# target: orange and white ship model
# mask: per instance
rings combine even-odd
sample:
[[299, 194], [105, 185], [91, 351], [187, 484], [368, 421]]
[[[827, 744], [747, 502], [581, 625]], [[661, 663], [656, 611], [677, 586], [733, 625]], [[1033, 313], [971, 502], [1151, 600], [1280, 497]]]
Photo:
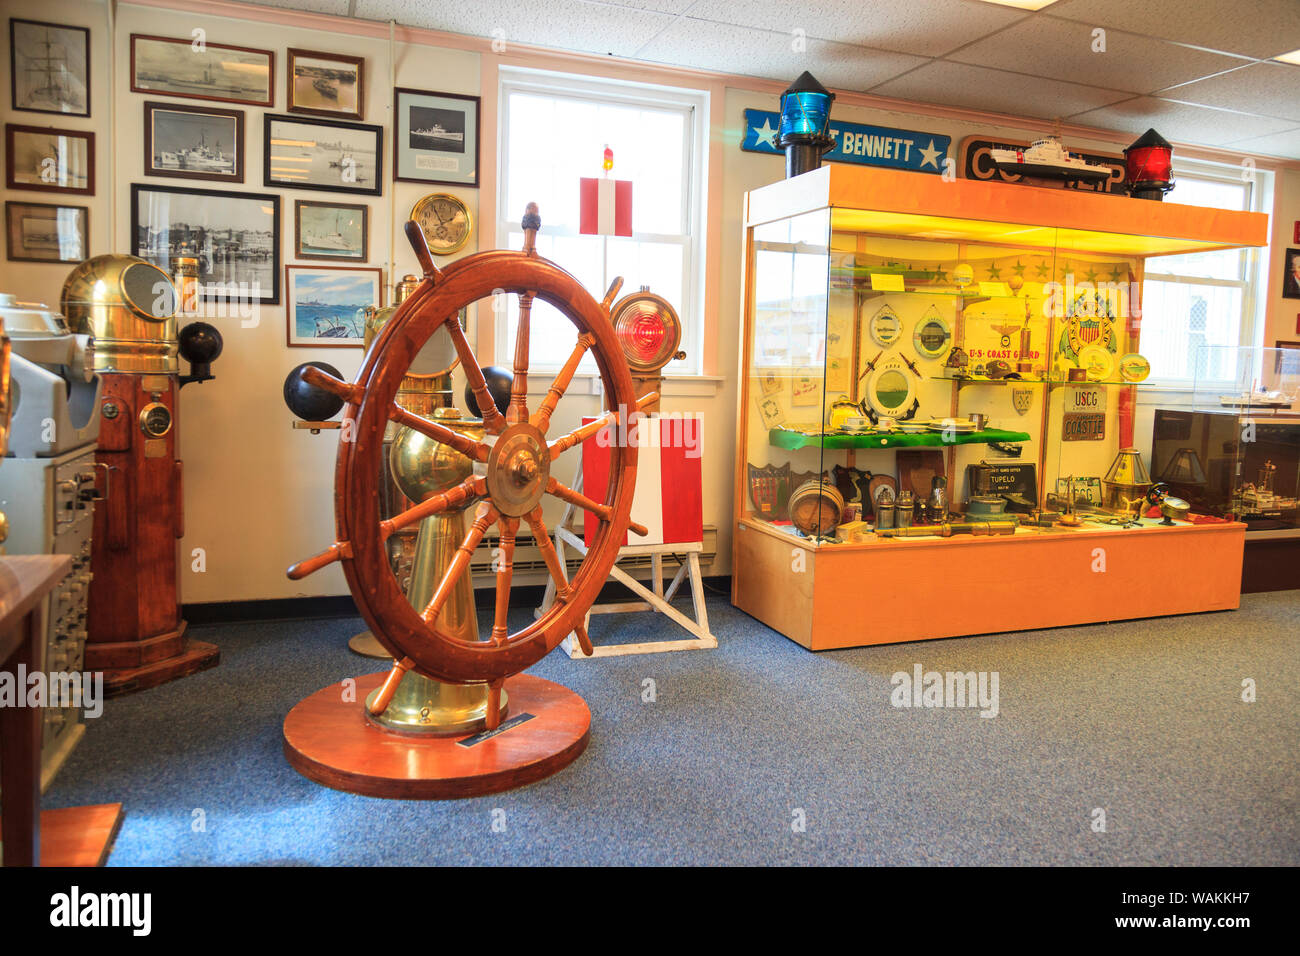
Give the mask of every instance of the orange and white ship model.
[[1059, 137], [1050, 135], [1036, 140], [1028, 147], [996, 147], [990, 150], [990, 155], [998, 169], [1010, 174], [1033, 177], [1063, 180], [1070, 182], [1101, 182], [1112, 177], [1112, 170], [1105, 165], [1089, 163], [1079, 155], [1070, 153], [1062, 144]]

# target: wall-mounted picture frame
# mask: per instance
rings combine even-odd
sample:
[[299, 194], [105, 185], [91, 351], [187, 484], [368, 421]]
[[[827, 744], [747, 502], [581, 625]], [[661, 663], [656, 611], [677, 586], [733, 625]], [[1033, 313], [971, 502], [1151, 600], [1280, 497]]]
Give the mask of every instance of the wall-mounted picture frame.
[[290, 266], [285, 266], [286, 342], [288, 347], [362, 347], [364, 343], [364, 312], [369, 307], [383, 307], [382, 269], [335, 266]]
[[1291, 299], [1300, 299], [1300, 249], [1288, 248], [1285, 253], [1285, 268], [1283, 282], [1282, 296]]
[[146, 100], [144, 104], [144, 175], [149, 176], [235, 183], [244, 183], [244, 112], [240, 110], [202, 107]]
[[84, 206], [73, 206], [15, 201], [6, 201], [5, 206], [6, 234], [6, 256], [11, 261], [60, 263], [79, 262], [89, 257], [88, 234], [88, 208]]
[[295, 232], [295, 257], [300, 259], [366, 261], [368, 257], [368, 207], [362, 204], [345, 204], [320, 201], [296, 200], [294, 204]]
[[280, 197], [276, 195], [141, 184], [131, 184], [131, 230], [133, 254], [152, 262], [170, 274], [169, 257], [188, 254], [198, 259], [201, 296], [208, 301], [247, 302], [268, 305], [279, 304], [280, 250]]
[[394, 164], [394, 178], [399, 181], [479, 187], [480, 97], [395, 87]]
[[264, 118], [264, 158], [263, 185], [269, 187], [316, 190], [379, 196], [382, 190], [383, 129], [379, 126], [294, 116], [266, 114]]
[[5, 171], [7, 188], [93, 196], [95, 184], [95, 170], [94, 133], [84, 131], [37, 127], [14, 124], [5, 124]]
[[90, 117], [90, 30], [84, 27], [15, 18], [10, 18], [11, 105], [13, 110]]
[[287, 52], [286, 76], [288, 112], [357, 120], [364, 119], [365, 93], [365, 60], [360, 57], [289, 48]]
[[274, 51], [206, 42], [200, 43], [192, 38], [170, 38], [132, 33], [130, 37], [130, 79], [132, 92], [250, 105], [271, 108], [274, 104]]

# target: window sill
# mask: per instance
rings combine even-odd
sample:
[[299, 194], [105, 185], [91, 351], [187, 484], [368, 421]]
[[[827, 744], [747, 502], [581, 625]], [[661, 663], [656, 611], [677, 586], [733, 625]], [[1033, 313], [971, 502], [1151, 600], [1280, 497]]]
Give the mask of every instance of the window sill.
[[[721, 392], [725, 381], [724, 377], [709, 375], [669, 375], [664, 377], [661, 394], [667, 397], [677, 397], [714, 398]], [[577, 395], [603, 395], [602, 383], [598, 373], [581, 373], [574, 376], [566, 393]], [[529, 395], [545, 395], [554, 379], [555, 371], [529, 372]]]

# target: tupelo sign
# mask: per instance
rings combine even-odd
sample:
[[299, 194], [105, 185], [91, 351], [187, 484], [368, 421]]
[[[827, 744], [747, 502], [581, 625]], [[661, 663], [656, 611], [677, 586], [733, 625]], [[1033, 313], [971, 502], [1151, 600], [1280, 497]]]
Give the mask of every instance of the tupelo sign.
[[[995, 165], [990, 150], [996, 147], [1028, 147], [1030, 143], [1017, 140], [991, 140], [980, 137], [968, 137], [960, 143], [958, 164], [962, 178], [986, 181], [994, 180], [1011, 183], [1021, 182], [1025, 177], [1000, 171]], [[1071, 151], [1090, 162], [1104, 165], [1111, 169], [1111, 179], [1096, 184], [1080, 183], [1078, 189], [1124, 194], [1123, 186], [1126, 170], [1123, 157], [1119, 156]], [[1034, 183], [1043, 183], [1048, 181], [1031, 179]]]

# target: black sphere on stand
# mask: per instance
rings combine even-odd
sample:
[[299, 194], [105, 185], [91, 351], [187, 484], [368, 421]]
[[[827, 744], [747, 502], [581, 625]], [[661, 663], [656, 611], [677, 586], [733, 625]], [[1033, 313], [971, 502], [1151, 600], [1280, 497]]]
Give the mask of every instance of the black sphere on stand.
[[302, 421], [315, 422], [325, 421], [336, 415], [344, 405], [343, 399], [332, 393], [303, 380], [302, 375], [307, 366], [314, 367], [338, 379], [343, 379], [342, 373], [330, 364], [317, 360], [297, 365], [286, 377], [283, 387], [283, 395], [285, 403], [293, 414]]
[[[513, 375], [510, 370], [497, 366], [488, 366], [482, 370], [490, 393], [499, 411], [504, 414], [508, 408], [513, 380]], [[470, 387], [467, 382], [463, 395], [469, 415], [474, 418], [482, 418], [481, 411]]]
[[209, 323], [197, 321], [186, 325], [178, 334], [178, 349], [180, 356], [190, 364], [190, 373], [179, 378], [181, 386], [194, 382], [202, 382], [214, 378], [209, 365], [221, 355], [223, 348], [223, 340], [219, 330]]

